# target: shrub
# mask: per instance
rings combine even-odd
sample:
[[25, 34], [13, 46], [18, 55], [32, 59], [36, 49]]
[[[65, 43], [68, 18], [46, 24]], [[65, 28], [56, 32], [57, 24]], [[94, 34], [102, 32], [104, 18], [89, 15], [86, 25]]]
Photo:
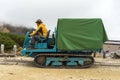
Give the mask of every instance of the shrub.
[[10, 38], [9, 37], [0, 35], [0, 44], [4, 44], [5, 48], [5, 50], [11, 50], [13, 47], [13, 45], [17, 45], [17, 46], [19, 45], [14, 42], [16, 41], [14, 41]]
[[0, 33], [0, 44], [4, 44], [5, 45], [5, 49], [8, 50], [9, 50], [13, 48], [13, 45], [17, 45], [19, 48], [21, 46], [22, 48], [24, 41], [25, 37], [23, 35], [19, 35], [6, 33]]

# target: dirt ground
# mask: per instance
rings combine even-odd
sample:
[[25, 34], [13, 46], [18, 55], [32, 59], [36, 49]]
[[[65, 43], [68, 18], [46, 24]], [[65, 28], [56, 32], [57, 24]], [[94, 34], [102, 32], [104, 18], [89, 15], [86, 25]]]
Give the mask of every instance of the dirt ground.
[[108, 59], [99, 58], [95, 58], [95, 64], [90, 68], [83, 69], [73, 68], [72, 69], [68, 68], [39, 68], [34, 65], [33, 58], [23, 57], [18, 57], [10, 58], [0, 57], [0, 80], [120, 80], [120, 59], [114, 59], [106, 58]]

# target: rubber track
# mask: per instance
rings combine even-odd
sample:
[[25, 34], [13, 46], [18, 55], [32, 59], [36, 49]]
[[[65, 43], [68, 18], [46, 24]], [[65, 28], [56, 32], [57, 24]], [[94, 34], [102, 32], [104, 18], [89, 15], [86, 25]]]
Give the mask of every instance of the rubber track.
[[[86, 58], [90, 58], [92, 60], [90, 64], [88, 65], [76, 66], [78, 68], [87, 68], [91, 67], [94, 63], [94, 58], [93, 57], [89, 55], [85, 55], [75, 54], [68, 54], [62, 53], [58, 54], [52, 53], [45, 53], [41, 54], [41, 53], [37, 55], [36, 56], [34, 60], [35, 64], [39, 67], [45, 68], [56, 67], [56, 66], [48, 66], [44, 65], [44, 67], [42, 64], [42, 66], [37, 63], [36, 58], [37, 57], [41, 56], [50, 57], [56, 57], [67, 56], [71, 57], [69, 56], [73, 57], [77, 57]], [[64, 67], [68, 67], [69, 68], [71, 66], [62, 66]], [[59, 66], [57, 66], [57, 67], [58, 67]], [[61, 66], [60, 65], [60, 67], [61, 67]]]

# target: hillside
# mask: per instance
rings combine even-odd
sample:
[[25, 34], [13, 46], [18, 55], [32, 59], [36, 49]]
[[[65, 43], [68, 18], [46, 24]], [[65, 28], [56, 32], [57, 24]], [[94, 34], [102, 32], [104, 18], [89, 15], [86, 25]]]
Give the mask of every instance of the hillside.
[[10, 33], [8, 32], [10, 32], [6, 27], [0, 26], [0, 32]]
[[33, 28], [28, 28], [24, 26], [16, 26], [9, 24], [3, 24], [1, 25], [0, 26], [0, 32], [10, 33], [14, 34], [18, 34], [25, 35], [27, 31], [28, 32], [29, 30], [29, 32], [33, 31]]

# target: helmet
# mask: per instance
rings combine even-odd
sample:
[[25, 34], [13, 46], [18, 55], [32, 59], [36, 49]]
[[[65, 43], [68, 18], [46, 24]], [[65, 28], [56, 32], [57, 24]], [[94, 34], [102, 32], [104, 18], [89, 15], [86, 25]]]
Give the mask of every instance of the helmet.
[[34, 23], [42, 23], [41, 19], [39, 19]]

